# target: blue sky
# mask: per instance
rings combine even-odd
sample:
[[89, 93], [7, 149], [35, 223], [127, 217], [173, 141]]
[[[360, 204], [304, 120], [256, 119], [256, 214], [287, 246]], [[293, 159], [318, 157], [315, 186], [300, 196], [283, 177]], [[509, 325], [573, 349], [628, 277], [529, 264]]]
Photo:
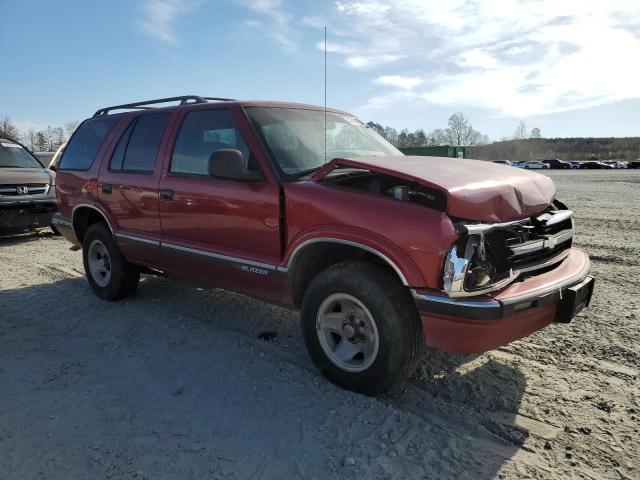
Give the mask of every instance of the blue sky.
[[0, 116], [8, 115], [20, 127], [55, 125], [83, 119], [105, 105], [182, 94], [197, 94], [248, 99], [286, 100], [320, 104], [323, 100], [322, 25], [328, 25], [328, 104], [355, 113], [365, 121], [373, 120], [390, 126], [431, 129], [444, 127], [451, 112], [464, 111], [476, 129], [495, 139], [512, 135], [519, 120], [542, 129], [543, 136], [640, 136], [640, 61], [640, 3], [636, 0], [456, 0], [318, 1], [296, 0], [135, 0], [90, 1], [0, 0], [0, 44], [5, 45], [0, 76]]

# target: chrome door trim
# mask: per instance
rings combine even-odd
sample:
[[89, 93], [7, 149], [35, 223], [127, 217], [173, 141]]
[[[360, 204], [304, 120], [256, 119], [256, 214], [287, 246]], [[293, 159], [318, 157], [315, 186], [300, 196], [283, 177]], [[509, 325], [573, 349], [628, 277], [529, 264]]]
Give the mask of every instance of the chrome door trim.
[[190, 254], [212, 258], [219, 260], [261, 268], [272, 271], [277, 271], [278, 267], [275, 265], [263, 263], [231, 256], [193, 248], [183, 246], [167, 242], [160, 242], [161, 248], [165, 248]]
[[150, 239], [121, 233], [116, 233], [115, 236], [117, 239], [121, 239], [128, 240], [136, 242], [143, 243], [155, 246], [160, 246], [160, 241]]

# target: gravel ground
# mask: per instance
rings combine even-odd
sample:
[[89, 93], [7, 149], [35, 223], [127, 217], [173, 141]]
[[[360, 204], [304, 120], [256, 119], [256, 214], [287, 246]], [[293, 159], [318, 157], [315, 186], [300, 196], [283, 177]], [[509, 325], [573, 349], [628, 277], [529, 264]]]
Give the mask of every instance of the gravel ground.
[[[640, 478], [640, 389], [637, 376], [640, 365], [640, 171], [551, 172], [561, 198], [577, 212], [577, 245], [590, 253], [597, 282], [592, 305], [569, 325], [554, 325], [523, 340], [479, 356], [462, 356], [429, 351], [420, 370], [407, 386], [379, 398], [370, 398], [337, 389], [319, 376], [304, 352], [296, 313], [235, 294], [201, 289], [154, 277], [144, 277], [137, 296], [117, 303], [103, 302], [92, 294], [83, 276], [80, 252], [71, 252], [64, 240], [40, 233], [0, 239], [0, 479], [172, 478], [280, 478], [457, 478], [590, 478], [597, 479]], [[258, 333], [275, 330], [277, 337], [270, 341], [258, 340]]]

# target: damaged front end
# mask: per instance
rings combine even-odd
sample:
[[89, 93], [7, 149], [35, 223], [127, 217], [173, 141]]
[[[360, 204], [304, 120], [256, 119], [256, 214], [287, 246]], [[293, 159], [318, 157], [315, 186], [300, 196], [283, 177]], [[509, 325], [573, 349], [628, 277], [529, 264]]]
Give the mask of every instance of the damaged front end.
[[462, 221], [456, 224], [460, 237], [447, 254], [444, 265], [442, 290], [451, 298], [478, 296], [501, 289], [518, 279], [541, 273], [553, 268], [567, 256], [573, 240], [573, 212], [567, 209], [561, 202], [555, 201], [553, 205], [541, 213], [522, 220], [502, 223], [469, 223]]
[[447, 197], [445, 192], [439, 189], [422, 185], [418, 182], [392, 175], [365, 169], [353, 168], [337, 168], [324, 178], [324, 182], [355, 189], [377, 195], [386, 196], [418, 204], [426, 207], [445, 212], [447, 208]]

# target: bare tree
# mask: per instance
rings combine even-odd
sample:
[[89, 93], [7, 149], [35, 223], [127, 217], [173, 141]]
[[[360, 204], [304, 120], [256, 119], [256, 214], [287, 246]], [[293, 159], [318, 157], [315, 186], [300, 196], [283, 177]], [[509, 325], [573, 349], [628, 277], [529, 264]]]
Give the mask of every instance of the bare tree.
[[398, 134], [395, 128], [389, 127], [385, 127], [384, 131], [384, 135], [383, 135], [385, 139], [394, 145], [397, 145], [398, 138]]
[[541, 138], [541, 132], [540, 128], [536, 127], [534, 127], [531, 131], [530, 138], [534, 139], [538, 139]]
[[57, 150], [59, 146], [66, 142], [67, 138], [64, 128], [60, 127], [54, 127], [51, 131], [50, 141], [53, 151]]
[[473, 129], [467, 118], [460, 112], [452, 114], [448, 121], [448, 128], [444, 129], [435, 129], [427, 133], [422, 129], [417, 129], [412, 132], [405, 128], [399, 132], [394, 128], [382, 125], [371, 121], [367, 123], [368, 127], [378, 132], [391, 143], [399, 148], [410, 147], [435, 146], [451, 145], [456, 146], [464, 146], [483, 145], [490, 142], [489, 137]]
[[469, 122], [462, 112], [457, 112], [450, 116], [448, 123], [448, 131], [449, 143], [455, 146], [468, 145], [471, 139], [470, 137], [472, 133], [472, 128], [469, 124]]
[[430, 133], [428, 143], [431, 146], [435, 146], [442, 145], [447, 143], [447, 132], [443, 129], [435, 129]]
[[521, 120], [518, 125], [514, 134], [514, 139], [516, 140], [520, 140], [527, 139], [528, 137], [528, 132], [526, 124], [523, 120]]
[[66, 134], [66, 139], [68, 140], [79, 125], [80, 122], [76, 121], [72, 121], [67, 123], [66, 123], [64, 127]]
[[23, 137], [23, 141], [31, 151], [35, 151], [36, 133], [35, 128], [31, 127], [24, 133]]
[[4, 116], [0, 121], [0, 136], [1, 136], [15, 140], [18, 140], [19, 136], [19, 132], [17, 128], [11, 122], [8, 116]]

